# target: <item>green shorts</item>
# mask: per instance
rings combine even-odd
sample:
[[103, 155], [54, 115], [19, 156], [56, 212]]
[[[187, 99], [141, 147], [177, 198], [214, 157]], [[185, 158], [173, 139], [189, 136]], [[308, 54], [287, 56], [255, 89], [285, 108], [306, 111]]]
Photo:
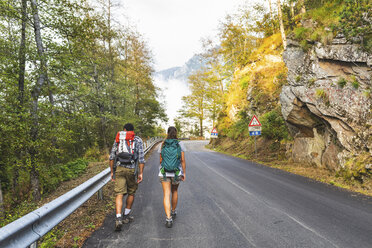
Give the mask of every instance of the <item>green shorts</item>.
[[172, 185], [178, 185], [180, 182], [181, 181], [179, 177], [178, 178], [176, 181], [174, 177], [165, 177], [165, 178], [162, 176], [159, 177], [160, 182], [171, 182]]
[[117, 195], [122, 194], [124, 195], [128, 193], [130, 195], [134, 195], [138, 187], [138, 184], [136, 180], [134, 175], [135, 169], [130, 169], [120, 166], [119, 165], [116, 169], [115, 176], [115, 183], [114, 190]]

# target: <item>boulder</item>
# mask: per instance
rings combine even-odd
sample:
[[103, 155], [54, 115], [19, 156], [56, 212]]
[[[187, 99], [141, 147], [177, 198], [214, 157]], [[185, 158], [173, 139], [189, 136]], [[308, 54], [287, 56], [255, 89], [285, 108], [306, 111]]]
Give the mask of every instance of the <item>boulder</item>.
[[283, 116], [288, 125], [290, 131], [294, 138], [294, 143], [291, 151], [293, 160], [335, 170], [341, 169], [349, 157], [368, 152], [372, 155], [372, 112], [371, 86], [372, 71], [372, 55], [364, 51], [359, 44], [350, 44], [341, 36], [337, 36], [330, 45], [315, 44], [312, 48], [305, 52], [297, 42], [289, 40], [288, 45], [282, 56], [288, 69], [288, 85], [283, 87], [280, 97]]

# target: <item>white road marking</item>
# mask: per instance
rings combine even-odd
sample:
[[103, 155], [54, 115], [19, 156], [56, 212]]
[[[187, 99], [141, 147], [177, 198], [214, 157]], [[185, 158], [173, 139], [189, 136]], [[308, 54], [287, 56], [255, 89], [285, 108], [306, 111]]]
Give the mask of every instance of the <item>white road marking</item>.
[[[273, 207], [269, 205], [265, 202], [258, 198], [256, 199], [261, 201], [270, 208], [285, 215], [293, 221], [301, 226], [306, 229], [333, 245], [334, 247], [339, 248], [338, 246], [308, 226], [287, 213], [279, 209]], [[234, 182], [215, 170], [203, 161], [194, 155], [193, 157], [200, 161], [204, 166], [208, 168], [218, 175], [225, 179], [227, 181], [241, 190], [247, 194], [251, 196], [255, 196], [254, 195]], [[231, 220], [241, 233], [242, 233], [235, 223], [229, 218]], [[221, 210], [222, 211], [223, 211], [222, 208], [221, 208], [216, 204]], [[248, 241], [250, 240], [248, 239], [247, 239]]]
[[234, 226], [248, 242], [254, 247], [256, 247], [256, 245], [254, 244], [252, 239], [245, 234], [240, 228], [229, 216], [223, 209], [223, 208], [218, 205], [216, 201], [214, 201], [215, 204], [220, 210], [229, 220]]
[[220, 176], [230, 183], [238, 188], [244, 192], [249, 195], [254, 195], [248, 191], [228, 178], [223, 175], [208, 165], [197, 157], [196, 156], [192, 156], [195, 158], [205, 165], [208, 168], [218, 175]]

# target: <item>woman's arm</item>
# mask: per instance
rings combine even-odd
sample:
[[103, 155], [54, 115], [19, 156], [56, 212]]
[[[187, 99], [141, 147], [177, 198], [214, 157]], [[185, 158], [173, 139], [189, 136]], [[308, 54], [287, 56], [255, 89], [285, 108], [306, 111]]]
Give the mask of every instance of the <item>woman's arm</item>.
[[183, 172], [183, 176], [182, 181], [185, 181], [186, 177], [186, 168], [185, 153], [183, 152], [181, 152], [181, 163]]

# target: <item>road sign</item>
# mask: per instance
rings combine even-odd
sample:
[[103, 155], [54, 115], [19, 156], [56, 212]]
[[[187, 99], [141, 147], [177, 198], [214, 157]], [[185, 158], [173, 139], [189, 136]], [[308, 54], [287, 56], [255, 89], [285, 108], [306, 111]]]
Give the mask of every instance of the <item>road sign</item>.
[[251, 131], [249, 132], [250, 136], [254, 136], [261, 135], [261, 131]]
[[261, 131], [261, 126], [249, 126], [249, 131]]
[[249, 127], [257, 126], [261, 126], [261, 124], [256, 116], [254, 115], [251, 120], [249, 124]]
[[218, 138], [218, 133], [216, 128], [214, 127], [211, 132], [211, 138]]

